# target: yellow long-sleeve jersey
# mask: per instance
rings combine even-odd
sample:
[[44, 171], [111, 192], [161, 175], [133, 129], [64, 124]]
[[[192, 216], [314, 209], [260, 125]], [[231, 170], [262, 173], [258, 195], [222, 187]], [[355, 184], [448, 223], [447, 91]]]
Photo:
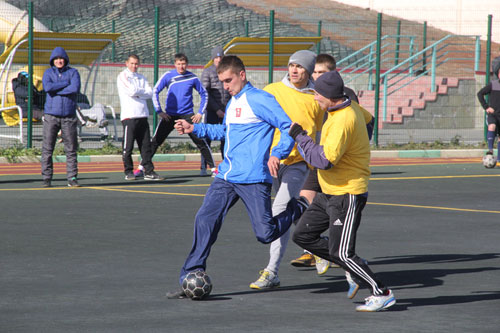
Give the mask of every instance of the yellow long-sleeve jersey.
[[[317, 131], [321, 130], [324, 116], [324, 111], [320, 108], [318, 104], [314, 99], [314, 95], [310, 93], [301, 92], [287, 86], [282, 82], [276, 82], [268, 85], [263, 89], [274, 96], [283, 109], [293, 122], [300, 124], [312, 139], [315, 140]], [[289, 165], [303, 161], [305, 160], [302, 157], [295, 146], [289, 156], [285, 159], [280, 162], [287, 165]], [[279, 130], [276, 129], [271, 147], [271, 150], [279, 142], [281, 134]]]
[[370, 157], [370, 147], [366, 127], [367, 120], [368, 116], [364, 109], [356, 103], [352, 103], [351, 105], [342, 109], [336, 111], [330, 112], [327, 120], [323, 126], [320, 144], [323, 146], [325, 157], [333, 164], [332, 168], [325, 170], [318, 170], [318, 180], [322, 190], [324, 193], [333, 195], [352, 194], [361, 194], [367, 192], [370, 173], [369, 165]]

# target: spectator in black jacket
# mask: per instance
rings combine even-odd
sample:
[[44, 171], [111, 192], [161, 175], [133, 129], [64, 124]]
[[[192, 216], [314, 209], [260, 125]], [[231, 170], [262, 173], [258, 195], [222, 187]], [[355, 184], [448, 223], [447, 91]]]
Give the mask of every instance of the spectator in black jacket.
[[[16, 104], [22, 109], [23, 118], [28, 118], [28, 73], [24, 71], [20, 71], [16, 79], [15, 77], [12, 81], [12, 87], [14, 92]], [[44, 93], [39, 91], [32, 85], [33, 96], [32, 115], [32, 119], [39, 120], [42, 118], [43, 112], [43, 105]]]
[[[223, 84], [219, 79], [216, 70], [217, 66], [224, 55], [223, 47], [217, 46], [211, 52], [211, 57], [213, 61], [212, 65], [204, 70], [201, 77], [201, 81], [208, 94], [208, 102], [205, 122], [211, 124], [221, 124], [224, 118], [226, 105], [231, 97], [228, 91], [224, 90]], [[201, 174], [206, 176], [206, 162], [202, 155], [201, 162]], [[223, 159], [224, 157], [224, 140], [221, 140], [221, 153]], [[211, 142], [207, 139], [209, 147]]]

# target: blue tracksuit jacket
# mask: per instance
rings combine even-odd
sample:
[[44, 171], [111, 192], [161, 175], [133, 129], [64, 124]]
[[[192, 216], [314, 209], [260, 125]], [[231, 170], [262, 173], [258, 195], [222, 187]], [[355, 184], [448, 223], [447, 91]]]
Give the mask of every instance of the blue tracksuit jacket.
[[219, 166], [219, 172], [217, 177], [233, 183], [249, 184], [254, 183], [273, 183], [267, 164], [275, 128], [279, 129], [282, 133], [280, 141], [270, 154], [281, 160], [287, 157], [293, 148], [295, 143], [288, 133], [291, 123], [290, 119], [273, 96], [265, 91], [258, 89], [247, 83], [243, 89], [237, 95], [232, 97], [227, 105], [223, 124], [195, 124], [193, 133], [199, 137], [207, 137], [213, 140], [218, 140], [225, 138], [224, 154], [225, 158]]
[[153, 101], [154, 107], [157, 113], [163, 112], [160, 102], [159, 97], [160, 92], [165, 88], [167, 88], [167, 95], [165, 105], [165, 111], [167, 114], [175, 116], [193, 113], [193, 89], [196, 89], [200, 95], [201, 99], [200, 106], [198, 113], [203, 114], [207, 106], [208, 96], [207, 92], [196, 75], [191, 72], [187, 71], [183, 74], [179, 74], [176, 69], [174, 69], [164, 74], [156, 84], [153, 90]]

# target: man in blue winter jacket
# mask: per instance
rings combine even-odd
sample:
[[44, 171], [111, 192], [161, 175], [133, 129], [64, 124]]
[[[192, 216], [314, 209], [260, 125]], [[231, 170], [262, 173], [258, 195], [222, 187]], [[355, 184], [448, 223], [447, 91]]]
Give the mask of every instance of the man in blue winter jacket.
[[66, 154], [67, 174], [68, 186], [73, 187], [78, 187], [80, 186], [77, 180], [78, 169], [77, 168], [77, 150], [78, 146], [77, 137], [77, 127], [78, 119], [76, 115], [76, 97], [81, 85], [79, 74], [77, 70], [69, 66], [69, 58], [65, 50], [61, 47], [56, 47], [53, 51], [50, 58], [50, 67], [44, 72], [43, 79], [43, 87], [47, 94], [44, 110], [43, 140], [41, 164], [43, 181], [43, 187], [50, 187], [53, 175], [53, 164], [52, 157], [57, 137], [57, 133], [61, 130]]
[[[180, 284], [189, 272], [205, 269], [208, 255], [229, 209], [241, 198], [245, 205], [257, 240], [263, 243], [269, 243], [283, 235], [289, 228], [293, 221], [297, 220], [307, 207], [307, 203], [304, 198], [290, 200], [285, 211], [275, 216], [272, 215], [271, 202], [271, 192], [272, 176], [276, 177], [281, 160], [287, 157], [294, 146], [293, 139], [287, 134], [292, 122], [272, 95], [254, 87], [247, 81], [245, 68], [242, 61], [237, 56], [227, 56], [222, 59], [217, 68], [218, 77], [232, 97], [226, 108], [223, 124], [188, 123], [185, 119], [177, 120], [175, 126], [180, 135], [193, 133], [199, 137], [207, 137], [213, 140], [225, 138], [224, 159], [220, 165], [217, 175], [207, 191], [203, 203], [196, 216], [193, 246], [180, 272]], [[282, 134], [279, 142], [270, 153], [270, 149], [276, 127]], [[167, 293], [167, 298], [185, 298], [184, 290]]]

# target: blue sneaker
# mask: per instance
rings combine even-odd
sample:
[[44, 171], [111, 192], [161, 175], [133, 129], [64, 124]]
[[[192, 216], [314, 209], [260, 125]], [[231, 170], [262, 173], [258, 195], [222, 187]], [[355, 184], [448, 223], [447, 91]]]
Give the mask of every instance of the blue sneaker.
[[347, 297], [350, 299], [354, 298], [357, 293], [359, 289], [359, 285], [354, 281], [350, 273], [346, 271], [345, 273], [346, 279], [349, 285], [349, 288], [347, 293]]

